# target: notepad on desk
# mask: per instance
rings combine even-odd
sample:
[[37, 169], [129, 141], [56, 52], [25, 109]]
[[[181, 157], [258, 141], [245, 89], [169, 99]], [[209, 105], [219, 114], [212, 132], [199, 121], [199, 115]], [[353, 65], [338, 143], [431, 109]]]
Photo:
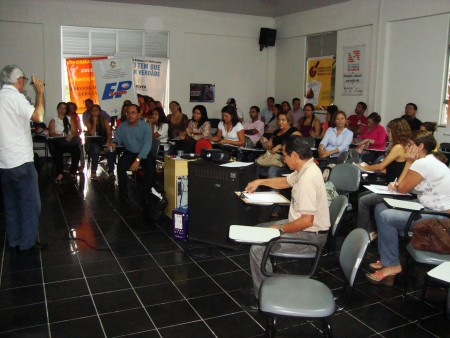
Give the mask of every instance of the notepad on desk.
[[418, 211], [424, 209], [423, 205], [417, 202], [401, 200], [397, 199], [388, 198], [384, 198], [384, 201], [390, 206], [394, 208], [401, 209], [416, 211]]
[[271, 239], [280, 237], [281, 234], [279, 230], [274, 228], [259, 227], [251, 226], [235, 225], [231, 225], [229, 231], [229, 238], [234, 241], [244, 243], [254, 244], [259, 243], [268, 243]]
[[264, 204], [268, 205], [277, 204], [288, 204], [291, 202], [285, 197], [277, 192], [272, 191], [264, 192], [256, 192], [252, 193], [242, 192], [237, 191], [234, 193], [246, 203], [251, 204]]
[[388, 186], [378, 185], [370, 184], [372, 185], [364, 185], [364, 187], [373, 192], [382, 195], [396, 195], [407, 196], [411, 196], [411, 194], [407, 193], [401, 193], [397, 191], [391, 190], [389, 190]]

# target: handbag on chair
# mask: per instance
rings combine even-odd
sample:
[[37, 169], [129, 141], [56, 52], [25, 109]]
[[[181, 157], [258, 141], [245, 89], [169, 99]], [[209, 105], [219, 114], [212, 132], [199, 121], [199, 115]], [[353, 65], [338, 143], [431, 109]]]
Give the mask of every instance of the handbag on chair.
[[430, 218], [417, 223], [413, 226], [413, 234], [411, 242], [413, 249], [433, 252], [441, 254], [450, 254], [450, 219]]
[[269, 149], [266, 153], [257, 158], [255, 162], [261, 166], [266, 167], [276, 166], [277, 167], [281, 167], [285, 166], [284, 159], [283, 155], [278, 153], [272, 154], [270, 150]]

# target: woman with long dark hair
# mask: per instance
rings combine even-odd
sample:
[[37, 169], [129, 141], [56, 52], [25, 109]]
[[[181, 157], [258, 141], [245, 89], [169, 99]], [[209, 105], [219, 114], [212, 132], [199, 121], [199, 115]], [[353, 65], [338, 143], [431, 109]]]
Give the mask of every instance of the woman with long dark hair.
[[245, 131], [243, 125], [239, 122], [239, 118], [237, 114], [236, 108], [230, 105], [228, 105], [222, 108], [222, 121], [219, 123], [217, 133], [217, 134], [209, 139], [212, 141], [219, 142], [220, 144], [224, 145], [245, 146]]
[[80, 151], [79, 140], [75, 123], [71, 123], [71, 119], [67, 114], [67, 106], [65, 102], [60, 102], [57, 106], [57, 117], [49, 121], [49, 135], [51, 139], [52, 156], [54, 160], [56, 175], [55, 183], [60, 184], [63, 177], [63, 153], [68, 152], [71, 156], [71, 162], [70, 171], [72, 179], [75, 179], [77, 173], [79, 160], [80, 160]]

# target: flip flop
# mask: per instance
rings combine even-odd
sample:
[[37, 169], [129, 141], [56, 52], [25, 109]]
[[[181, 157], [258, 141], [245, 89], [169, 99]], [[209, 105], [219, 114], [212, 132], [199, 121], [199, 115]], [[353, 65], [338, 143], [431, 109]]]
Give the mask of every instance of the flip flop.
[[380, 285], [393, 286], [395, 280], [396, 274], [392, 275], [384, 275], [381, 271], [377, 271], [373, 273], [367, 273], [366, 275], [366, 279], [372, 284], [376, 285]]
[[383, 267], [381, 263], [382, 262], [378, 260], [377, 262], [369, 264], [370, 269], [375, 272], [379, 270]]

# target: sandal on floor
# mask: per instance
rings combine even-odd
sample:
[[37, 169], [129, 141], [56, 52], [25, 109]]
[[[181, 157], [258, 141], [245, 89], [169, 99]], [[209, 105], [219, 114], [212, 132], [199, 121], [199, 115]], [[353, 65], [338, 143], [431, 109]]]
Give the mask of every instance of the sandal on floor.
[[389, 286], [393, 286], [395, 280], [396, 274], [392, 275], [384, 275], [381, 271], [377, 271], [373, 273], [368, 273], [366, 274], [366, 278], [371, 284], [378, 285], [382, 284], [383, 285]]
[[375, 272], [376, 271], [381, 269], [382, 267], [381, 261], [378, 260], [377, 262], [369, 264], [370, 269]]

